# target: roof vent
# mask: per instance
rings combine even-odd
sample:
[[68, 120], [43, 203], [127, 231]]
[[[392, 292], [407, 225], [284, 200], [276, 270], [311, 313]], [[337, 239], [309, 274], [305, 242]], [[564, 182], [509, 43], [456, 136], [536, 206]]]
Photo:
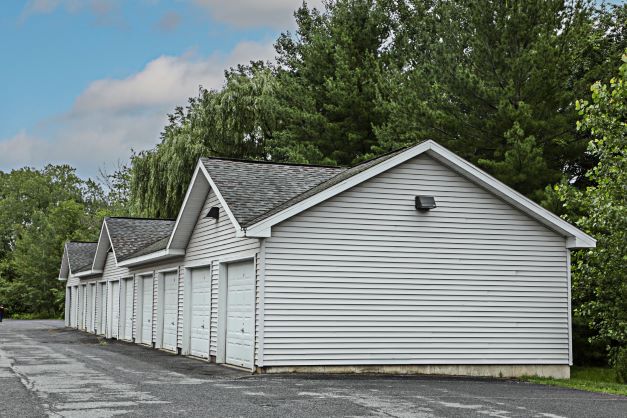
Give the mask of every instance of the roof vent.
[[420, 196], [416, 196], [415, 199], [415, 205], [416, 209], [423, 211], [427, 211], [431, 209], [436, 208], [436, 204], [434, 196], [426, 196], [422, 195]]
[[219, 207], [211, 207], [206, 216], [206, 218], [212, 218], [216, 220], [216, 222], [219, 218]]

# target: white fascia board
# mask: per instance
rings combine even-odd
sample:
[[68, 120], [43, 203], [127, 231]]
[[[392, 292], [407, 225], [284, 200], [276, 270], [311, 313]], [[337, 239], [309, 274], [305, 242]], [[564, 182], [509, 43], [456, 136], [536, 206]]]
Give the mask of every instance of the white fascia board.
[[64, 246], [64, 250], [62, 258], [62, 263], [60, 268], [59, 277], [58, 275], [59, 280], [63, 280], [67, 279], [69, 275], [71, 270], [70, 271], [69, 259], [67, 251], [67, 243], [65, 243]]
[[567, 248], [594, 248], [596, 245], [596, 240], [577, 228], [541, 206], [516, 191], [457, 155], [436, 143], [432, 141], [428, 154], [448, 166], [459, 172], [490, 191], [515, 207], [524, 212], [554, 230], [564, 235], [567, 239]]
[[425, 141], [392, 158], [389, 159], [347, 179], [324, 190], [253, 225], [246, 228], [246, 236], [251, 237], [268, 237], [272, 226], [277, 224], [338, 194], [393, 167], [418, 155], [429, 149], [431, 141]]
[[58, 276], [57, 280], [62, 281], [67, 281], [67, 278], [59, 277]]
[[114, 246], [113, 246], [109, 231], [108, 232], [108, 227], [106, 223], [106, 218], [103, 222], [104, 225], [107, 233], [107, 237], [109, 241], [109, 244], [113, 252], [116, 263], [117, 266], [117, 257], [116, 255]]
[[242, 229], [238, 222], [229, 208], [225, 200], [221, 194], [215, 183], [206, 169], [203, 164], [199, 160], [199, 165], [206, 178], [210, 185], [211, 189], [215, 192], [216, 196], [224, 209], [235, 228], [237, 232], [238, 231], [243, 230]]
[[100, 269], [92, 270], [94, 269], [90, 270], [89, 270], [73, 274], [74, 277], [83, 278], [81, 277], [86, 277], [94, 275], [102, 274], [104, 270]]
[[141, 256], [128, 259], [117, 263], [117, 267], [131, 267], [149, 262], [185, 255], [185, 250], [179, 249], [165, 249], [159, 251]]
[[201, 170], [202, 162], [199, 160], [196, 166], [193, 176], [189, 185], [180, 210], [178, 214], [174, 228], [166, 246], [166, 249], [170, 249], [173, 239], [177, 232], [181, 219], [182, 218], [190, 196], [193, 190], [195, 182], [200, 171]]
[[427, 140], [391, 158], [314, 195], [245, 229], [245, 237], [269, 237], [271, 233], [271, 227], [344, 191], [421, 154], [427, 152], [431, 156], [481, 185], [514, 206], [553, 229], [563, 234], [567, 239], [566, 248], [592, 248], [596, 246], [596, 241], [590, 236], [514, 190], [455, 154], [431, 140]]
[[[105, 220], [103, 220], [96, 250], [92, 264], [92, 270], [96, 269], [96, 264], [100, 259], [102, 257], [102, 262], [100, 267], [104, 268], [104, 266], [106, 259], [106, 254], [109, 248], [103, 249], [106, 244], [103, 243], [104, 237], [104, 232], [106, 231]], [[109, 239], [108, 230], [106, 238], [108, 242], [108, 246], [111, 246], [110, 237]], [[100, 254], [104, 252], [104, 257]]]

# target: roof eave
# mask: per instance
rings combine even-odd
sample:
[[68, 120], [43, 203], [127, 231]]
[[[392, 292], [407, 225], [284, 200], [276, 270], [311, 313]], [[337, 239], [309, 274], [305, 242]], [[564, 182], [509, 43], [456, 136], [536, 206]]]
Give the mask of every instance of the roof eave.
[[185, 250], [181, 249], [166, 249], [158, 251], [152, 253], [136, 257], [131, 258], [121, 261], [117, 263], [118, 267], [132, 267], [152, 262], [159, 261], [176, 257], [185, 256]]

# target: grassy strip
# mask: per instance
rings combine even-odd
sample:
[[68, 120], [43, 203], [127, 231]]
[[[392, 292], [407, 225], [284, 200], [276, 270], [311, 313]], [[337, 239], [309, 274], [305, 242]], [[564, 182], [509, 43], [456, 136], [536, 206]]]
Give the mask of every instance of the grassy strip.
[[617, 382], [615, 374], [612, 369], [592, 367], [571, 367], [571, 379], [559, 379], [536, 377], [530, 377], [524, 378], [530, 382], [570, 388], [594, 392], [606, 393], [627, 396], [627, 384], [622, 384]]

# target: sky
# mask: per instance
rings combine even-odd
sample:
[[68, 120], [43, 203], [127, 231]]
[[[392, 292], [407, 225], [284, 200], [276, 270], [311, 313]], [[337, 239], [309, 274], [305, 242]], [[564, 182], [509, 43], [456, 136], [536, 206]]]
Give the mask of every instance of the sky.
[[[96, 177], [100, 169], [111, 172], [121, 163], [127, 163], [132, 149], [136, 151], [153, 148], [159, 141], [159, 135], [167, 120], [167, 114], [196, 94], [200, 85], [207, 88], [221, 88], [224, 70], [237, 64], [259, 59], [272, 60], [274, 56], [273, 43], [281, 32], [294, 29], [293, 11], [301, 4], [302, 0], [34, 0], [26, 1], [10, 0], [3, 3], [0, 12], [0, 170], [6, 171], [25, 166], [40, 168], [49, 163], [73, 165], [82, 177]], [[308, 1], [310, 5], [319, 6], [320, 1]]]

